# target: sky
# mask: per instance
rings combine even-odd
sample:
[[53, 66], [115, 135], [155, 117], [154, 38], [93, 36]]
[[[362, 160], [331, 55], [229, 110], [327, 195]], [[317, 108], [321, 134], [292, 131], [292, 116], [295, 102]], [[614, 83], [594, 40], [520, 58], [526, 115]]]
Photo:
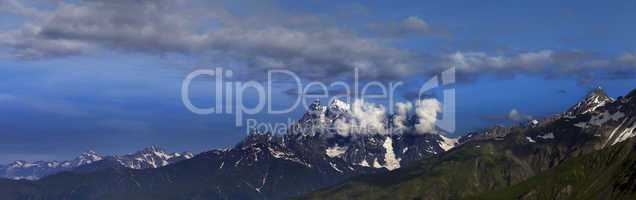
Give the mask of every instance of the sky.
[[[233, 114], [196, 115], [186, 108], [181, 99], [182, 82], [192, 70], [222, 68], [234, 71], [231, 81], [264, 81], [268, 69], [286, 69], [298, 75], [303, 83], [318, 81], [329, 83], [336, 81], [351, 82], [357, 68], [360, 81], [388, 83], [398, 81], [408, 83], [398, 91], [397, 100], [406, 101], [427, 80], [452, 66], [456, 71], [456, 130], [448, 135], [455, 136], [497, 124], [519, 123], [519, 119], [541, 118], [561, 112], [574, 104], [593, 88], [601, 86], [613, 97], [622, 96], [636, 87], [636, 25], [636, 2], [632, 1], [509, 1], [371, 1], [201, 1], [101, 1], [34, 1], [0, 0], [0, 147], [0, 164], [16, 160], [69, 160], [85, 150], [93, 150], [108, 155], [129, 153], [151, 145], [159, 145], [171, 151], [201, 151], [232, 146], [247, 134], [246, 127], [236, 127]], [[195, 105], [209, 105], [215, 98], [214, 82], [207, 79], [196, 79], [191, 86], [191, 99]], [[295, 101], [290, 80], [275, 81], [272, 100], [274, 106], [287, 106]], [[303, 108], [284, 114], [259, 113], [245, 117], [272, 123], [298, 119], [303, 113]], [[253, 105], [259, 99], [249, 92], [242, 103]], [[439, 92], [433, 92], [431, 96], [440, 98]]]

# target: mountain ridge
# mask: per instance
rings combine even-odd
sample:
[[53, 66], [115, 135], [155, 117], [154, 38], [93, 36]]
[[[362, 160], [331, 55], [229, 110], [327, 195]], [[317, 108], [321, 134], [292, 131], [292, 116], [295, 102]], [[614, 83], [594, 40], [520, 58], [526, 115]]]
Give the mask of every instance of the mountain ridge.
[[118, 164], [124, 167], [135, 169], [157, 168], [176, 162], [193, 157], [193, 154], [189, 152], [175, 153], [169, 153], [157, 146], [150, 146], [136, 152], [124, 155], [106, 156], [101, 155], [93, 150], [89, 150], [80, 154], [79, 156], [72, 160], [62, 161], [36, 161], [32, 162], [26, 161], [15, 161], [5, 166], [0, 166], [0, 177], [15, 179], [19, 179], [36, 180], [49, 175], [65, 171], [71, 171], [79, 169], [98, 168], [104, 168], [95, 166], [86, 166], [89, 165], [99, 165], [106, 161], [113, 162], [107, 165], [110, 167], [114, 167]]

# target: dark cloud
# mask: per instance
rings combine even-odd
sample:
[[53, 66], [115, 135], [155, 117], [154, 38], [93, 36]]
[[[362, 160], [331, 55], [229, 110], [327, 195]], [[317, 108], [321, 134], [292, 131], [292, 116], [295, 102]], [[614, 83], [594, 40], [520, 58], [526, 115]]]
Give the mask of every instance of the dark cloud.
[[31, 22], [19, 30], [0, 32], [0, 44], [13, 50], [16, 57], [30, 59], [75, 55], [85, 53], [95, 48], [105, 48], [154, 54], [177, 53], [186, 54], [213, 55], [219, 58], [229, 58], [229, 62], [245, 64], [258, 73], [266, 69], [290, 69], [310, 78], [322, 78], [349, 72], [359, 67], [361, 77], [370, 79], [393, 78], [404, 76], [415, 63], [415, 56], [405, 51], [387, 46], [371, 39], [361, 37], [349, 30], [327, 25], [316, 25], [311, 28], [304, 26], [298, 26], [299, 22], [316, 21], [314, 16], [285, 17], [279, 20], [265, 20], [262, 24], [254, 23], [255, 18], [233, 16], [223, 9], [209, 10], [205, 12], [197, 12], [193, 5], [184, 4], [179, 1], [84, 1], [76, 4], [62, 2], [51, 11], [44, 11], [30, 18]]
[[[26, 21], [20, 29], [0, 31], [0, 48], [11, 51], [14, 57], [24, 59], [37, 59], [85, 54], [101, 49], [107, 49], [156, 55], [171, 54], [182, 54], [213, 60], [214, 64], [240, 65], [247, 75], [262, 75], [263, 71], [270, 69], [289, 69], [305, 78], [324, 80], [353, 75], [353, 70], [357, 68], [361, 79], [372, 80], [399, 80], [409, 76], [430, 76], [450, 67], [457, 67], [458, 80], [465, 81], [484, 75], [493, 75], [506, 78], [521, 74], [542, 76], [552, 78], [567, 76], [576, 77], [583, 81], [599, 77], [606, 78], [619, 78], [632, 77], [636, 70], [636, 56], [632, 53], [626, 53], [615, 58], [596, 55], [588, 52], [546, 50], [492, 54], [484, 52], [457, 52], [449, 54], [430, 54], [418, 53], [395, 47], [381, 39], [363, 36], [352, 30], [325, 22], [324, 16], [287, 12], [278, 8], [268, 8], [269, 12], [253, 8], [254, 12], [240, 15], [232, 13], [221, 4], [161, 0], [157, 1], [101, 1], [59, 2], [53, 3], [45, 9], [11, 0], [3, 0], [3, 9], [24, 17]], [[395, 23], [379, 23], [374, 26], [388, 35], [401, 36], [438, 34], [441, 30], [418, 17], [412, 16]]]

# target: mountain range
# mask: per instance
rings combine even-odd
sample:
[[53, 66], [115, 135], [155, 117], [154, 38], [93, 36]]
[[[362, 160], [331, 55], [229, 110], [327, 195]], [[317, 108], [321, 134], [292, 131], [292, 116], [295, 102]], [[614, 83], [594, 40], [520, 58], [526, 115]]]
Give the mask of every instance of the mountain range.
[[636, 90], [615, 100], [609, 97], [601, 90], [597, 89], [589, 94], [586, 98], [562, 114], [537, 121], [528, 126], [516, 126], [505, 129], [498, 128], [498, 134], [487, 132], [476, 134], [459, 146], [445, 153], [390, 173], [379, 174], [357, 177], [337, 185], [303, 196], [307, 199], [492, 199], [634, 199], [636, 195], [636, 177], [633, 173], [636, 165], [634, 130], [636, 126]]
[[[318, 101], [314, 102], [306, 113], [283, 135], [275, 135], [265, 132], [254, 131], [233, 148], [204, 152], [189, 159], [159, 168], [145, 166], [145, 171], [137, 165], [122, 165], [134, 167], [119, 167], [107, 161], [119, 159], [105, 159], [64, 172], [52, 175], [37, 181], [8, 181], [0, 186], [17, 187], [21, 189], [7, 191], [4, 196], [20, 199], [26, 198], [47, 199], [131, 199], [208, 199], [282, 199], [307, 193], [345, 180], [353, 176], [391, 171], [429, 157], [443, 153], [458, 144], [458, 139], [449, 138], [438, 134], [417, 134], [413, 131], [417, 121], [414, 116], [408, 121], [400, 134], [339, 134], [335, 127], [338, 121], [347, 121], [352, 120], [351, 106], [342, 101], [336, 99], [324, 106]], [[23, 190], [31, 191], [26, 193], [16, 192]], [[386, 120], [391, 120], [390, 115]]]
[[[606, 197], [629, 199], [634, 197], [635, 185], [634, 133], [636, 117], [636, 90], [623, 97], [612, 99], [599, 88], [561, 114], [508, 127], [498, 126], [464, 135], [458, 138], [449, 138], [437, 133], [417, 133], [414, 128], [418, 122], [415, 116], [408, 117], [399, 131], [390, 133], [342, 134], [337, 131], [338, 122], [351, 120], [352, 111], [346, 103], [335, 99], [326, 106], [314, 101], [306, 113], [283, 136], [255, 130], [232, 148], [207, 151], [188, 159], [160, 165], [116, 165], [104, 159], [45, 177], [35, 181], [0, 179], [0, 195], [5, 199], [280, 199], [295, 197], [315, 199], [595, 199]], [[384, 120], [392, 122], [395, 114]], [[388, 122], [389, 126], [399, 126]]]
[[0, 177], [19, 180], [18, 179], [36, 180], [49, 175], [65, 171], [71, 171], [75, 170], [79, 171], [91, 168], [100, 168], [121, 166], [132, 169], [139, 169], [156, 168], [160, 167], [183, 160], [192, 158], [193, 154], [189, 152], [177, 153], [169, 153], [159, 147], [153, 146], [131, 154], [119, 156], [103, 156], [91, 150], [83, 153], [75, 159], [66, 161], [37, 161], [33, 162], [25, 161], [15, 161], [5, 166], [0, 166]]

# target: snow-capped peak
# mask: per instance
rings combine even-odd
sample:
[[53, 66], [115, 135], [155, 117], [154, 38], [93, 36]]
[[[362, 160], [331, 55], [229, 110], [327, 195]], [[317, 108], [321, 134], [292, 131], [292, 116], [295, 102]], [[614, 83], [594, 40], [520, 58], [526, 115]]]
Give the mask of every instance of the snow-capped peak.
[[583, 100], [579, 102], [568, 110], [565, 114], [568, 116], [574, 116], [591, 112], [595, 111], [596, 109], [614, 101], [612, 98], [607, 95], [603, 89], [600, 86], [595, 89], [591, 91], [586, 96]]
[[15, 161], [9, 164], [8, 166], [9, 168], [24, 167], [24, 166], [29, 164], [29, 162], [25, 161], [17, 160], [19, 161]]
[[329, 110], [350, 111], [350, 105], [347, 103], [341, 100], [338, 99], [334, 99], [330, 102], [329, 106]]
[[74, 160], [72, 166], [78, 166], [91, 163], [102, 160], [103, 158], [104, 157], [92, 150], [90, 150], [88, 151], [83, 153], [78, 157]]
[[162, 167], [175, 162], [191, 158], [193, 157], [193, 154], [188, 152], [180, 153], [168, 153], [163, 149], [159, 147], [155, 146], [151, 146], [144, 149], [135, 153], [122, 156], [116, 156], [113, 158], [123, 166], [129, 168], [135, 169], [154, 168]]
[[309, 110], [307, 111], [312, 112], [324, 112], [326, 108], [326, 107], [321, 105], [320, 100], [316, 100], [311, 104], [309, 106]]

